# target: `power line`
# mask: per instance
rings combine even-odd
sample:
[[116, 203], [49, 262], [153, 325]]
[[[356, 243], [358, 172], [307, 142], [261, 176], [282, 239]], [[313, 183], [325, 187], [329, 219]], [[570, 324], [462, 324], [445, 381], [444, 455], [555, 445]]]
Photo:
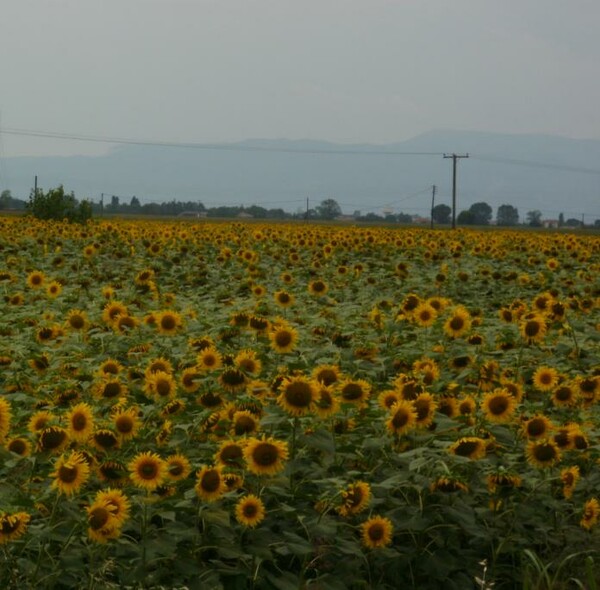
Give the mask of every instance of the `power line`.
[[78, 141], [132, 145], [140, 145], [162, 147], [174, 147], [178, 148], [229, 151], [258, 152], [271, 152], [332, 155], [364, 155], [415, 156], [440, 156], [443, 152], [400, 151], [375, 149], [371, 150], [363, 149], [320, 149], [292, 148], [257, 146], [247, 146], [239, 144], [220, 144], [185, 142], [177, 142], [146, 140], [95, 136], [44, 131], [39, 131], [11, 128], [4, 128], [0, 132], [10, 135], [66, 139]]
[[600, 170], [590, 168], [573, 166], [564, 164], [554, 164], [545, 162], [508, 158], [496, 156], [470, 155], [473, 159], [487, 162], [522, 166], [529, 167], [534, 167], [550, 169], [559, 171], [572, 172], [596, 175], [600, 175]]

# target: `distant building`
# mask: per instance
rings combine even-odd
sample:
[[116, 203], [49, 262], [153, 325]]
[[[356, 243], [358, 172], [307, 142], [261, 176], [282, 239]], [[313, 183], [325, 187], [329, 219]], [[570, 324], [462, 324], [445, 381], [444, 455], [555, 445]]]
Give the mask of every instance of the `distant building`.
[[207, 212], [205, 211], [183, 211], [177, 215], [179, 216], [177, 217], [190, 218], [203, 218], [207, 217]]
[[424, 225], [429, 224], [431, 223], [431, 219], [429, 217], [413, 216], [413, 223], [419, 225]]
[[557, 228], [558, 226], [558, 220], [556, 219], [546, 219], [541, 221], [542, 227], [547, 228]]

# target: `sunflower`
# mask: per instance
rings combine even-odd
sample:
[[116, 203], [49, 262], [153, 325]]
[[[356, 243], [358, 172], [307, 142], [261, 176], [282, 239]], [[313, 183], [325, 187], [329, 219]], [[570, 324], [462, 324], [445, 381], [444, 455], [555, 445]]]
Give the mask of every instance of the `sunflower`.
[[262, 439], [252, 438], [248, 440], [244, 450], [244, 457], [248, 469], [253, 473], [260, 475], [273, 475], [278, 473], [284, 469], [284, 463], [288, 457], [288, 446], [286, 442], [277, 440], [273, 438], [267, 438], [263, 437]]
[[46, 278], [43, 272], [39, 271], [32, 271], [27, 277], [26, 282], [27, 286], [32, 289], [39, 289], [44, 285]]
[[243, 350], [238, 353], [234, 359], [234, 365], [241, 370], [253, 377], [259, 376], [262, 368], [262, 364], [255, 351], [251, 350]]
[[277, 403], [286, 411], [293, 416], [304, 416], [312, 411], [317, 394], [317, 389], [314, 382], [302, 376], [296, 376], [298, 377], [286, 378], [280, 387], [280, 393], [277, 399]]
[[537, 415], [523, 423], [523, 432], [528, 439], [536, 439], [547, 438], [553, 427], [552, 423], [545, 415]]
[[217, 464], [227, 467], [242, 467], [244, 462], [244, 447], [243, 443], [231, 440], [224, 440], [215, 454], [215, 460]]
[[168, 416], [182, 413], [186, 406], [186, 404], [184, 400], [177, 398], [175, 398], [164, 405], [161, 410], [161, 416], [166, 417]]
[[222, 466], [211, 467], [203, 465], [196, 475], [196, 481], [195, 490], [197, 495], [205, 501], [210, 502], [217, 500], [227, 491], [227, 487], [223, 479], [222, 472]]
[[431, 305], [427, 302], [422, 302], [417, 306], [412, 315], [413, 321], [418, 325], [422, 327], [429, 327], [434, 324], [438, 314], [437, 310]]
[[0, 396], [0, 442], [3, 442], [9, 431], [12, 417], [11, 405], [7, 400]]
[[576, 405], [578, 400], [577, 393], [573, 385], [567, 383], [563, 383], [553, 390], [551, 397], [551, 400], [554, 406], [559, 407], [572, 407]]
[[587, 377], [583, 376], [579, 376], [575, 381], [575, 386], [577, 387], [578, 395], [583, 401], [585, 406], [587, 407], [600, 397], [600, 376], [591, 376]]
[[345, 379], [339, 383], [337, 390], [339, 394], [341, 403], [353, 404], [359, 407], [362, 407], [366, 405], [371, 392], [371, 386], [367, 381], [360, 379]]
[[121, 441], [129, 440], [135, 437], [141, 425], [139, 420], [137, 408], [131, 408], [127, 409], [119, 409], [112, 417], [114, 429]]
[[459, 415], [459, 405], [457, 399], [453, 397], [447, 396], [439, 398], [437, 408], [437, 412], [446, 416], [449, 418], [454, 418]]
[[390, 407], [390, 416], [386, 422], [386, 426], [389, 432], [395, 435], [400, 435], [405, 434], [417, 426], [417, 410], [411, 401], [400, 399]]
[[418, 427], [425, 428], [430, 427], [433, 421], [437, 407], [437, 405], [433, 397], [430, 393], [420, 393], [412, 403], [416, 411], [417, 416], [416, 421]]
[[54, 479], [52, 487], [58, 488], [59, 492], [64, 494], [70, 496], [79, 491], [89, 478], [90, 468], [87, 462], [79, 452], [71, 452], [68, 456], [62, 455], [57, 461], [55, 465], [55, 471], [50, 474]]
[[298, 333], [295, 328], [285, 325], [280, 325], [273, 328], [269, 333], [269, 337], [271, 344], [271, 348], [276, 352], [280, 354], [290, 353], [295, 348], [298, 337]]
[[171, 362], [167, 359], [163, 357], [156, 357], [149, 362], [144, 371], [144, 375], [147, 377], [155, 373], [160, 372], [166, 373], [170, 375], [173, 373], [173, 367]]
[[51, 427], [40, 429], [38, 436], [38, 441], [37, 446], [40, 451], [54, 453], [58, 454], [65, 448], [69, 441], [69, 437], [66, 430], [57, 426], [49, 426]]
[[93, 394], [99, 399], [109, 400], [119, 398], [124, 396], [127, 394], [128, 390], [127, 386], [122, 383], [119, 379], [108, 375], [95, 383], [92, 387]]
[[98, 369], [96, 373], [101, 377], [114, 377], [120, 374], [124, 369], [123, 365], [117, 360], [112, 358], [109, 358], [102, 362]]
[[205, 348], [200, 351], [196, 359], [198, 368], [202, 371], [206, 372], [213, 371], [220, 368], [222, 365], [222, 356], [218, 350], [212, 345]]
[[47, 296], [53, 299], [59, 296], [62, 291], [62, 287], [61, 283], [55, 280], [47, 284], [46, 288], [46, 292]]
[[322, 419], [330, 418], [338, 412], [340, 408], [340, 403], [338, 397], [332, 387], [328, 387], [323, 385], [317, 384], [316, 391], [316, 396], [313, 408], [316, 415]]
[[100, 451], [108, 451], [120, 448], [120, 439], [114, 431], [102, 427], [94, 432], [89, 440], [90, 444]]
[[26, 439], [22, 437], [17, 437], [7, 440], [5, 446], [8, 451], [22, 457], [30, 456], [31, 452], [31, 443]]
[[295, 300], [294, 296], [285, 290], [275, 291], [274, 297], [275, 303], [279, 306], [285, 308], [289, 308], [294, 304]]
[[575, 466], [570, 466], [562, 469], [560, 473], [560, 479], [563, 485], [563, 496], [567, 499], [571, 498], [575, 487], [577, 483], [580, 478], [580, 472], [579, 467]]
[[322, 280], [318, 279], [313, 281], [309, 282], [308, 289], [309, 293], [314, 296], [322, 296], [326, 294], [328, 290], [328, 286], [326, 282]]
[[159, 333], [163, 335], [174, 335], [182, 328], [183, 324], [181, 315], [174, 311], [170, 310], [167, 310], [156, 314], [156, 327]]
[[[30, 418], [28, 422], [28, 429], [33, 435], [40, 432], [51, 425], [51, 423], [55, 421], [55, 416], [50, 412], [46, 410], [41, 410], [34, 413]], [[6, 416], [5, 411], [6, 410], [0, 409], [0, 413]], [[4, 403], [8, 404], [4, 398], [0, 398]], [[10, 421], [10, 415], [8, 415], [8, 424]], [[2, 423], [7, 423], [5, 417]]]
[[558, 372], [555, 368], [542, 366], [537, 368], [533, 375], [533, 386], [539, 391], [551, 391], [558, 385], [560, 376]]
[[234, 412], [232, 419], [232, 424], [231, 428], [234, 435], [237, 436], [242, 436], [255, 433], [260, 429], [260, 425], [258, 417], [253, 413], [247, 410], [239, 410]]
[[503, 388], [497, 388], [486, 394], [480, 404], [480, 406], [487, 420], [497, 423], [505, 423], [511, 421], [517, 404], [516, 399]]
[[2, 545], [19, 538], [26, 532], [28, 524], [30, 520], [30, 515], [24, 512], [19, 512], [11, 514], [8, 514], [2, 511], [0, 514], [0, 545]]
[[521, 486], [522, 484], [522, 478], [517, 475], [503, 472], [503, 471], [489, 474], [486, 479], [489, 492], [495, 494], [500, 491], [508, 491]]
[[486, 456], [487, 444], [485, 440], [477, 437], [463, 437], [459, 439], [448, 448], [449, 452], [455, 455], [468, 458], [472, 460], [477, 460]]
[[363, 545], [368, 548], [372, 549], [384, 547], [391, 544], [392, 540], [393, 528], [392, 522], [387, 518], [378, 516], [375, 516], [370, 518], [361, 525], [361, 536]]
[[312, 372], [312, 376], [317, 382], [321, 383], [326, 386], [331, 385], [339, 381], [341, 377], [341, 373], [340, 369], [338, 365], [320, 365], [315, 368]]
[[179, 481], [187, 478], [191, 471], [191, 465], [189, 460], [183, 455], [178, 453], [169, 456], [165, 459], [166, 469], [166, 478], [172, 481]]
[[102, 320], [107, 324], [111, 326], [115, 324], [119, 317], [128, 315], [128, 309], [121, 301], [113, 300], [106, 304], [103, 310], [102, 316]]
[[402, 376], [394, 380], [394, 385], [396, 389], [400, 395], [402, 399], [409, 401], [414, 401], [421, 392], [423, 388], [421, 384], [417, 383], [417, 381], [413, 379], [406, 379]]
[[105, 490], [99, 490], [96, 494], [94, 502], [96, 504], [106, 506], [111, 513], [116, 527], [121, 527], [129, 517], [130, 503], [126, 495], [120, 490], [112, 488], [109, 488]]
[[248, 494], [240, 499], [235, 506], [235, 515], [237, 522], [245, 526], [253, 528], [259, 524], [265, 517], [265, 508], [261, 499], [252, 494]]
[[174, 399], [176, 397], [177, 389], [177, 383], [171, 374], [161, 371], [157, 371], [149, 375], [147, 373], [143, 390], [146, 395], [153, 398], [157, 401]]
[[65, 323], [66, 328], [77, 331], [85, 331], [89, 325], [89, 321], [86, 312], [78, 309], [74, 309], [69, 311], [66, 318]]
[[505, 379], [501, 379], [501, 384], [502, 388], [506, 390], [515, 400], [517, 404], [521, 402], [524, 394], [522, 385], [517, 382]]
[[188, 393], [193, 393], [197, 391], [200, 387], [199, 381], [202, 376], [200, 370], [195, 366], [186, 368], [182, 372], [179, 381], [182, 389]]
[[443, 476], [437, 478], [430, 486], [430, 491], [432, 492], [439, 491], [445, 493], [451, 493], [460, 491], [464, 492], [468, 492], [469, 490], [468, 486], [463, 482], [457, 479], [449, 477]]
[[338, 511], [341, 516], [348, 516], [357, 514], [365, 510], [368, 506], [371, 500], [371, 491], [370, 486], [367, 482], [359, 481], [349, 485], [346, 489], [341, 492], [342, 501], [342, 505], [338, 507]]
[[559, 448], [554, 439], [545, 439], [541, 440], [533, 440], [528, 443], [526, 450], [526, 456], [529, 463], [538, 468], [550, 467], [561, 460], [561, 456]]
[[134, 458], [127, 466], [132, 481], [135, 485], [148, 491], [153, 491], [162, 483], [166, 476], [167, 467], [164, 461], [156, 454], [152, 452], [146, 452], [142, 453], [138, 453]]
[[220, 385], [226, 390], [232, 393], [234, 393], [244, 390], [248, 383], [248, 379], [244, 373], [238, 369], [233, 367], [228, 367], [220, 374], [218, 380]]
[[94, 502], [90, 507], [86, 508], [88, 520], [88, 536], [93, 540], [99, 543], [105, 543], [110, 539], [118, 537], [120, 533], [119, 522], [115, 515], [117, 509], [113, 503], [106, 501]]
[[390, 410], [394, 404], [402, 399], [400, 393], [394, 389], [385, 390], [378, 394], [377, 399], [379, 405], [382, 409], [386, 410]]
[[523, 319], [520, 324], [519, 328], [522, 338], [529, 344], [540, 342], [543, 340], [547, 329], [545, 320], [543, 316], [534, 314], [530, 317]]
[[106, 461], [98, 465], [97, 470], [98, 477], [103, 481], [107, 482], [112, 485], [123, 485], [128, 479], [128, 473], [125, 466], [118, 462], [112, 461]]
[[600, 502], [595, 498], [590, 498], [584, 505], [582, 516], [580, 523], [580, 525], [587, 530], [590, 530], [597, 522], [600, 515]]
[[84, 443], [89, 439], [94, 429], [94, 418], [91, 406], [86, 403], [80, 403], [75, 406], [66, 414], [67, 428], [69, 436], [71, 439], [79, 443]]
[[258, 334], [262, 334], [266, 333], [269, 329], [271, 325], [270, 321], [266, 318], [260, 316], [252, 315], [249, 319], [248, 325], [252, 329]]
[[467, 309], [463, 306], [459, 306], [454, 309], [453, 313], [446, 321], [444, 325], [444, 331], [447, 336], [451, 338], [458, 338], [464, 335], [470, 330], [472, 322], [470, 315]]
[[118, 317], [112, 326], [115, 331], [120, 333], [125, 334], [129, 331], [135, 329], [139, 324], [139, 320], [132, 316], [127, 315], [123, 315]]

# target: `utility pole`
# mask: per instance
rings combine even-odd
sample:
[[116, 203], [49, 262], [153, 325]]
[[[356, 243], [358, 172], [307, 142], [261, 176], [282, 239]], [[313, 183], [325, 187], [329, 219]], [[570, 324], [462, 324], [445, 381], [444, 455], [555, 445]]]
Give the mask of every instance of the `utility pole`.
[[456, 229], [456, 178], [457, 160], [463, 158], [468, 158], [469, 154], [462, 155], [458, 155], [454, 153], [450, 155], [444, 154], [443, 157], [446, 158], [452, 158], [453, 162], [453, 175], [452, 200], [452, 229]]
[[436, 190], [436, 186], [435, 183], [432, 187], [432, 192], [431, 213], [431, 217], [430, 228], [433, 229], [434, 219], [434, 206]]
[[37, 175], [35, 175], [34, 182], [34, 197], [37, 196], [38, 188], [38, 179]]
[[308, 221], [309, 217], [309, 197], [307, 197], [306, 202], [306, 221]]

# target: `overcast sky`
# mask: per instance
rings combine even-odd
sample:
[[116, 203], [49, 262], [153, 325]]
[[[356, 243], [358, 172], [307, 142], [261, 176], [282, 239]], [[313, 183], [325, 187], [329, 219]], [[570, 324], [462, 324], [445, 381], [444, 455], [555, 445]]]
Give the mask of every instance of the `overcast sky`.
[[[357, 142], [382, 143], [400, 141], [434, 129], [450, 129], [553, 134], [570, 137], [600, 139], [600, 1], [594, 0], [20, 0], [2, 0], [0, 24], [0, 129], [23, 129], [95, 136], [185, 142], [222, 142], [253, 138], [321, 139], [346, 143]], [[0, 134], [0, 155], [99, 153], [109, 148], [103, 144], [27, 138]]]

